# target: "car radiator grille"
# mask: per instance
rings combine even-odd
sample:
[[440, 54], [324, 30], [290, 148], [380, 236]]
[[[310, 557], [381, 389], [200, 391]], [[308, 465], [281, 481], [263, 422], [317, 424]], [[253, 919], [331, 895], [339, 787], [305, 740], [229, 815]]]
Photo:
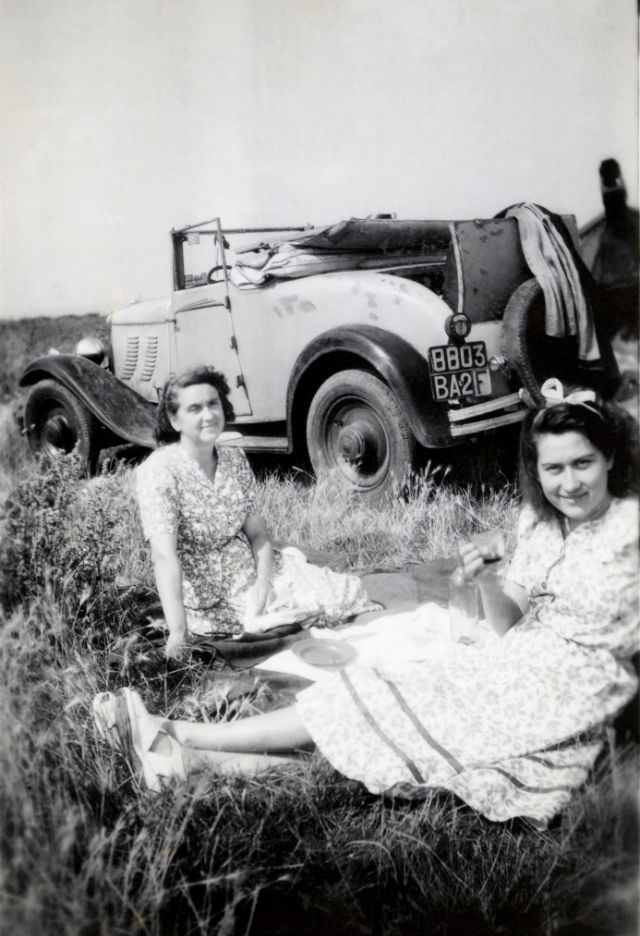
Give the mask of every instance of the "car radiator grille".
[[141, 381], [150, 381], [154, 375], [158, 354], [158, 344], [159, 340], [157, 336], [152, 336], [146, 340], [144, 358], [141, 374]]
[[138, 362], [140, 346], [140, 337], [136, 336], [127, 338], [126, 350], [121, 373], [121, 379], [126, 380], [130, 380], [135, 372]]

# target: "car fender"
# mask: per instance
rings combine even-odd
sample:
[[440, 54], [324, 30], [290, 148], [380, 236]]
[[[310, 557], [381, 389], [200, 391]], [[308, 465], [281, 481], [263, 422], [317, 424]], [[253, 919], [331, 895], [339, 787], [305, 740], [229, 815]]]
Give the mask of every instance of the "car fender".
[[156, 419], [156, 405], [145, 400], [119, 380], [108, 370], [79, 355], [61, 354], [41, 357], [30, 363], [21, 376], [19, 384], [24, 387], [32, 386], [44, 379], [55, 379], [73, 393], [100, 423], [123, 440], [148, 448], [156, 447], [153, 435]]
[[311, 399], [321, 383], [337, 371], [360, 365], [377, 374], [397, 396], [412, 431], [419, 444], [425, 447], [444, 447], [456, 444], [450, 434], [446, 405], [434, 402], [431, 395], [428, 362], [407, 341], [397, 335], [376, 326], [358, 324], [341, 326], [326, 331], [309, 343], [297, 358], [289, 380], [287, 392], [287, 422], [289, 437], [293, 438], [300, 421], [300, 411], [306, 412]]

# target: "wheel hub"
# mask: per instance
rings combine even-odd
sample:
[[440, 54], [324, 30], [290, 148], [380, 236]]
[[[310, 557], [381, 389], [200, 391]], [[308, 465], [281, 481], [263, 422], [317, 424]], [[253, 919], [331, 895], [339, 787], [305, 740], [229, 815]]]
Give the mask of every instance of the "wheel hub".
[[52, 453], [63, 451], [68, 452], [72, 451], [75, 441], [74, 434], [68, 421], [62, 413], [54, 413], [49, 417], [44, 425], [42, 436], [43, 445]]
[[367, 438], [358, 426], [349, 426], [340, 430], [338, 438], [338, 448], [341, 456], [347, 461], [351, 463], [356, 463], [364, 457], [367, 446]]
[[381, 428], [374, 420], [364, 418], [360, 416], [340, 425], [337, 440], [337, 448], [340, 456], [351, 465], [360, 467], [368, 465], [375, 470], [379, 466], [385, 455], [385, 439]]

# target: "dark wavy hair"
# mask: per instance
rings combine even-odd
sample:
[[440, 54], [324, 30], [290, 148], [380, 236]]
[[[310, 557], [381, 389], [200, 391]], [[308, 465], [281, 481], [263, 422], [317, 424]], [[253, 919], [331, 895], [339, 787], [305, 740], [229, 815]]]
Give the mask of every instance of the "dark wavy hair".
[[608, 473], [608, 488], [610, 495], [622, 497], [636, 491], [637, 433], [635, 422], [629, 413], [614, 404], [606, 403], [571, 403], [563, 402], [529, 413], [524, 422], [520, 439], [520, 484], [523, 500], [531, 504], [539, 515], [547, 517], [556, 515], [556, 510], [545, 498], [539, 480], [537, 468], [537, 440], [543, 434], [560, 435], [569, 432], [577, 432], [583, 436], [608, 459], [612, 459], [612, 467]]
[[224, 375], [210, 366], [196, 366], [176, 375], [172, 375], [166, 382], [163, 388], [158, 407], [154, 437], [159, 446], [175, 442], [180, 438], [179, 434], [171, 424], [170, 417], [177, 413], [179, 404], [178, 396], [180, 390], [193, 385], [206, 384], [216, 389], [220, 397], [226, 423], [233, 421], [235, 414], [229, 398], [230, 391], [228, 383]]

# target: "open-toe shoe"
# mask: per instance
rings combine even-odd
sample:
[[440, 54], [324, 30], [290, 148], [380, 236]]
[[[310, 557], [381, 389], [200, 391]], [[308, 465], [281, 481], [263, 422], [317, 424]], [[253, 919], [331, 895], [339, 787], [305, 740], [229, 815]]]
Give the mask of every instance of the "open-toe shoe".
[[[94, 698], [92, 706], [94, 719], [99, 735], [121, 751], [141, 774], [148, 788], [156, 793], [162, 789], [162, 778], [185, 778], [185, 769], [180, 745], [166, 730], [158, 719], [150, 714], [136, 691], [128, 688], [124, 688], [114, 693], [109, 692], [99, 694]], [[169, 745], [169, 753], [159, 753], [151, 749], [161, 737], [165, 746]]]

